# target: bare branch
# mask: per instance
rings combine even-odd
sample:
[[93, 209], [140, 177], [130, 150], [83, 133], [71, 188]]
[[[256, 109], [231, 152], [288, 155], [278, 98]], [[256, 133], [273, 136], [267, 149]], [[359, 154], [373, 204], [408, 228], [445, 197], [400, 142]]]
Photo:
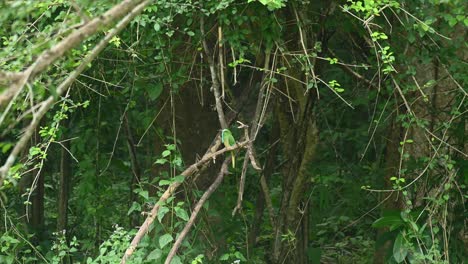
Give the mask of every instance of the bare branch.
[[206, 35], [204, 27], [204, 19], [203, 14], [200, 19], [200, 28], [202, 35], [202, 42], [205, 54], [207, 58], [209, 65], [212, 82], [212, 89], [215, 97], [216, 107], [217, 112], [220, 123], [222, 129], [228, 128], [225, 117], [222, 105], [220, 91], [220, 83], [218, 79], [218, 75], [216, 69], [213, 58], [213, 54], [210, 50], [205, 39]]
[[[238, 197], [236, 206], [233, 210], [232, 215], [234, 216], [237, 211], [242, 209], [243, 194], [244, 192], [246, 176], [247, 168], [247, 167], [249, 163], [249, 160], [255, 170], [260, 170], [262, 169], [258, 166], [253, 154], [254, 150], [253, 146], [252, 141], [250, 141], [248, 130], [248, 126], [238, 121], [241, 125], [237, 128], [244, 128], [244, 138], [248, 141], [250, 142], [247, 147], [247, 151], [245, 155], [243, 165], [239, 187]], [[250, 133], [253, 134], [253, 132]]]
[[189, 220], [180, 234], [170, 251], [164, 263], [166, 264], [170, 264], [171, 261], [176, 254], [182, 242], [187, 235], [194, 223], [200, 210], [212, 193], [218, 188], [222, 181], [224, 177], [228, 172], [228, 165], [230, 162], [230, 158], [226, 158], [222, 165], [217, 177], [200, 199], [194, 208]]
[[[262, 79], [261, 89], [259, 89], [254, 117], [252, 119], [252, 128], [249, 135], [246, 128], [245, 133], [245, 138], [249, 140], [251, 137], [254, 141], [259, 131], [262, 126], [262, 113], [267, 106], [269, 98], [265, 99], [265, 92], [266, 88], [269, 84], [268, 79], [273, 77], [274, 71], [270, 70], [274, 67], [270, 67], [271, 51], [269, 48], [265, 53], [264, 72]], [[254, 157], [254, 149], [253, 144], [250, 144], [244, 158], [244, 160], [241, 177], [239, 185], [239, 189], [237, 203], [235, 207], [232, 212], [233, 217], [237, 211], [242, 209], [242, 203], [246, 177], [247, 167], [250, 161], [255, 169], [260, 170], [255, 159], [250, 159]], [[243, 123], [240, 127], [246, 127]]]

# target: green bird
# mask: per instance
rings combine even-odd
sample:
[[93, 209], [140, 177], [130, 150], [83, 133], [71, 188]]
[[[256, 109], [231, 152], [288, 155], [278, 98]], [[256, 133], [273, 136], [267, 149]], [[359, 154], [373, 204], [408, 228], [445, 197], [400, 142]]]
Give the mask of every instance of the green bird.
[[[235, 145], [236, 143], [236, 142], [230, 130], [228, 129], [223, 129], [221, 133], [221, 139], [225, 147], [231, 147]], [[233, 151], [231, 151], [231, 153], [232, 167], [235, 168], [235, 156]]]

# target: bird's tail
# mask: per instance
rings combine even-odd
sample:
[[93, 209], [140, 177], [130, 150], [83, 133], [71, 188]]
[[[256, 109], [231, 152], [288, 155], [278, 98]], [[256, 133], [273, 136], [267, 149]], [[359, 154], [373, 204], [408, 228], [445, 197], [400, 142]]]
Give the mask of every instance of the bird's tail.
[[235, 168], [235, 156], [233, 152], [231, 152], [232, 167]]

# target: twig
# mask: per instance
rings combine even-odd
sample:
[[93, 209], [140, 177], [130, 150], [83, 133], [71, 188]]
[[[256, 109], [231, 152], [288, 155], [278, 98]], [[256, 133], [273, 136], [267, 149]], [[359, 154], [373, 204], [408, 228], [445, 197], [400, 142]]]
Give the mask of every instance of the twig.
[[219, 69], [220, 75], [221, 81], [220, 79], [221, 85], [221, 97], [224, 101], [225, 95], [225, 85], [224, 68], [224, 64], [223, 59], [224, 55], [223, 42], [223, 38], [222, 40], [223, 35], [222, 30], [222, 28], [219, 24], [218, 29], [218, 49]]
[[228, 165], [230, 162], [230, 158], [226, 158], [222, 165], [218, 175], [216, 179], [207, 190], [200, 199], [194, 208], [189, 220], [180, 234], [170, 251], [164, 263], [166, 264], [170, 264], [171, 261], [176, 254], [182, 242], [187, 235], [194, 223], [200, 210], [204, 204], [214, 191], [218, 188], [222, 181], [224, 177], [228, 172]]
[[[262, 78], [262, 82], [261, 87], [258, 94], [255, 114], [252, 120], [252, 128], [250, 132], [250, 138], [247, 129], [244, 130], [245, 134], [245, 138], [248, 140], [252, 139], [255, 140], [258, 132], [262, 125], [261, 119], [261, 115], [262, 111], [267, 103], [267, 100], [265, 100], [265, 91], [267, 84], [266, 77], [267, 79], [268, 74], [272, 75], [273, 71], [269, 72], [265, 71]], [[252, 144], [250, 144], [247, 153], [245, 154], [241, 177], [239, 185], [239, 189], [237, 203], [235, 207], [232, 212], [233, 217], [237, 211], [242, 209], [242, 205], [244, 189], [245, 184], [247, 167], [249, 163], [251, 157], [254, 157], [253, 153], [254, 149]], [[264, 67], [264, 69], [268, 69], [270, 64], [270, 51], [269, 48], [266, 52], [266, 57]], [[260, 170], [255, 159], [251, 159], [253, 160], [252, 164], [254, 168]], [[238, 122], [242, 125], [238, 128], [244, 128], [248, 127], [240, 122]]]
[[304, 36], [300, 22], [299, 16], [297, 12], [297, 10], [293, 4], [293, 7], [297, 23], [299, 31], [301, 45], [303, 49], [304, 55], [306, 57], [312, 76], [314, 84], [317, 94], [317, 98], [320, 99], [320, 96], [318, 88], [317, 79], [314, 69], [315, 65], [313, 65], [309, 58], [305, 44]]
[[[70, 74], [64, 82], [62, 82], [56, 90], [56, 95], [62, 95], [78, 77], [108, 44], [110, 40], [126, 27], [129, 22], [143, 10], [150, 1], [148, 0], [139, 4], [124, 17], [93, 49], [83, 60], [81, 64]], [[10, 169], [20, 152], [26, 145], [44, 115], [53, 105], [56, 100], [55, 96], [49, 96], [42, 104], [40, 108], [20, 139], [16, 144], [3, 166], [0, 169], [0, 188], [3, 184], [3, 180], [8, 174], [9, 169]]]
[[[348, 72], [354, 76], [358, 79], [363, 81], [370, 86], [371, 86], [378, 89], [378, 87], [366, 78], [352, 69], [351, 68], [348, 64], [342, 63], [336, 63], [339, 65], [343, 68]], [[336, 54], [330, 49], [328, 49], [329, 53], [334, 57], [337, 58]]]
[[213, 54], [210, 50], [207, 44], [205, 37], [206, 36], [204, 26], [204, 19], [203, 14], [200, 19], [200, 28], [202, 35], [202, 41], [203, 47], [209, 66], [212, 82], [212, 90], [215, 96], [216, 108], [218, 114], [218, 118], [220, 122], [221, 128], [224, 129], [228, 128], [225, 117], [222, 105], [220, 91], [220, 85], [213, 58]]
[[244, 192], [247, 167], [250, 160], [250, 162], [255, 170], [261, 171], [261, 168], [259, 167], [253, 152], [254, 152], [253, 143], [250, 139], [249, 136], [248, 130], [248, 126], [244, 124], [239, 121], [236, 121], [241, 125], [237, 128], [244, 128], [244, 139], [250, 142], [247, 146], [247, 150], [244, 159], [239, 187], [238, 198], [236, 206], [233, 210], [232, 215], [233, 217], [237, 211], [242, 209], [243, 194]]

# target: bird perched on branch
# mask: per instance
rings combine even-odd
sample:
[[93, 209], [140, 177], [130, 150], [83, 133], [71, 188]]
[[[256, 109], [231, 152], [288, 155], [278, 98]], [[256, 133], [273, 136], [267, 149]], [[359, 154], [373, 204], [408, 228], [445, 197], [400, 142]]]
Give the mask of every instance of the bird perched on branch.
[[[228, 129], [223, 129], [221, 133], [221, 139], [225, 147], [231, 147], [235, 145], [236, 143], [236, 142], [230, 130]], [[231, 151], [231, 153], [232, 167], [235, 168], [235, 158], [234, 151]]]

